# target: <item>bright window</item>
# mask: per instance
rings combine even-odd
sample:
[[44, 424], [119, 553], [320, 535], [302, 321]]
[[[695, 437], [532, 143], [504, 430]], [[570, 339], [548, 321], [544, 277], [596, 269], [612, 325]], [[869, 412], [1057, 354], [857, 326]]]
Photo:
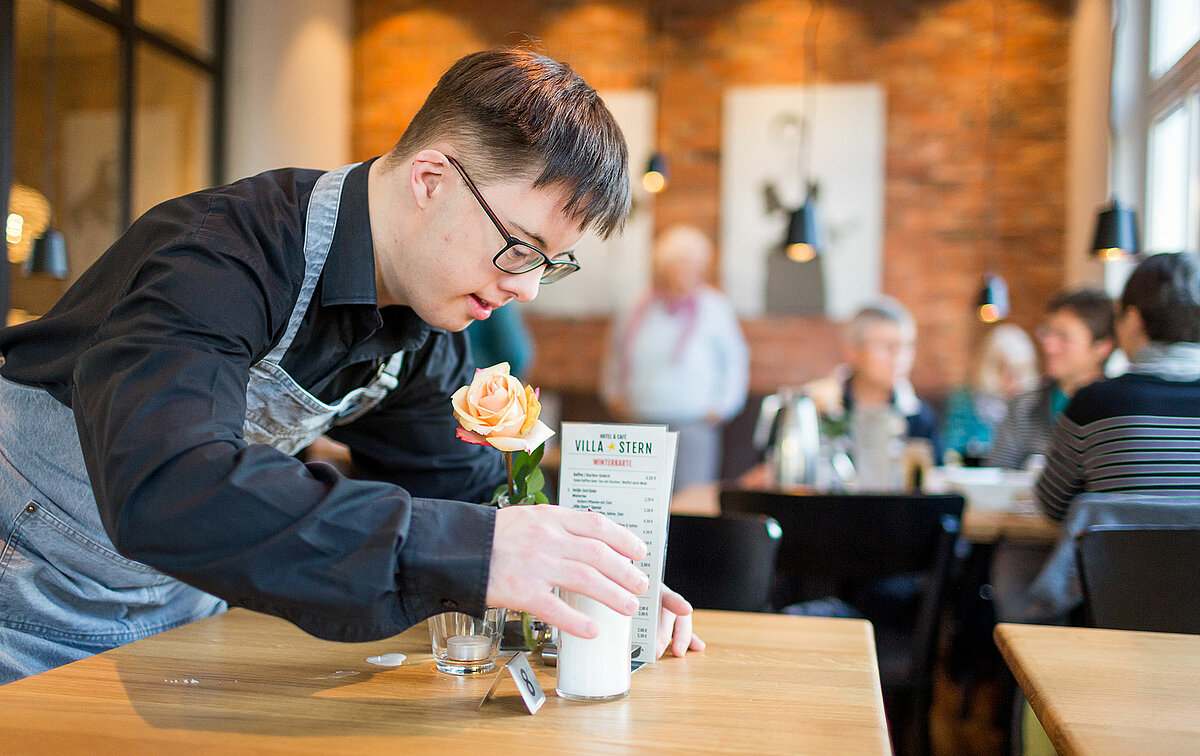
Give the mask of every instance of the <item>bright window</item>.
[[1200, 3], [1195, 0], [1154, 0], [1152, 14], [1152, 23], [1150, 73], [1157, 78], [1167, 72], [1200, 39]]
[[1149, 251], [1169, 251], [1185, 249], [1188, 245], [1188, 227], [1190, 147], [1190, 109], [1186, 104], [1182, 104], [1152, 124], [1149, 136], [1147, 203], [1149, 209], [1145, 231], [1145, 248]]

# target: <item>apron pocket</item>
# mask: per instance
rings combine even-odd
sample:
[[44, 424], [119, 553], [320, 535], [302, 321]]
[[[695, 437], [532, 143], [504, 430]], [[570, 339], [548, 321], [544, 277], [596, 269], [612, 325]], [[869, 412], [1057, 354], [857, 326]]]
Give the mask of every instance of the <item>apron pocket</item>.
[[177, 583], [174, 579], [144, 564], [126, 558], [57, 514], [45, 503], [31, 500], [26, 503], [13, 522], [0, 558], [0, 622], [35, 632], [47, 638], [78, 639], [122, 638], [139, 635], [138, 613], [159, 608], [164, 586]]

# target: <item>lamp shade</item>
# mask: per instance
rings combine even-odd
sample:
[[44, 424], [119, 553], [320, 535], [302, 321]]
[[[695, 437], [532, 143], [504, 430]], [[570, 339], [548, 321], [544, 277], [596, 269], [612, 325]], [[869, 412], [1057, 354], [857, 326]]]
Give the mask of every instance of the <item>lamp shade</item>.
[[1105, 260], [1115, 260], [1127, 255], [1134, 255], [1140, 253], [1135, 210], [1122, 205], [1115, 199], [1098, 214], [1092, 248], [1093, 254]]
[[790, 214], [786, 237], [784, 244], [784, 250], [788, 258], [796, 262], [807, 262], [819, 254], [818, 230], [815, 201], [810, 197], [797, 209]]
[[66, 279], [68, 272], [68, 261], [64, 236], [53, 225], [49, 225], [41, 236], [34, 240], [29, 256], [26, 261], [25, 270], [26, 275], [43, 274], [59, 279]]
[[665, 155], [655, 152], [650, 157], [645, 174], [642, 179], [643, 188], [650, 193], [658, 193], [665, 189], [669, 180], [669, 167]]
[[984, 283], [978, 299], [978, 313], [980, 320], [986, 323], [994, 323], [1007, 317], [1010, 310], [1007, 284], [1002, 277], [993, 273], [989, 273], [984, 275]]

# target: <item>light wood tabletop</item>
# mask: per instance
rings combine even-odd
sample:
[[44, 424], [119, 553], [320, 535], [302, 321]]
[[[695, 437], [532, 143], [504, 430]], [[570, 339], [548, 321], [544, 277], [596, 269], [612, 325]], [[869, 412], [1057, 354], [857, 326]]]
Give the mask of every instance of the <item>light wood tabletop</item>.
[[1039, 513], [1024, 510], [991, 509], [972, 506], [969, 500], [964, 510], [960, 533], [963, 539], [972, 543], [981, 544], [993, 543], [1002, 540], [1024, 543], [1050, 545], [1056, 543], [1060, 530], [1060, 524]]
[[1056, 749], [1066, 756], [1077, 754], [1179, 754], [1200, 752], [1200, 636], [1069, 627], [999, 624], [995, 631], [996, 642]]
[[[585, 753], [714, 752], [881, 754], [889, 748], [871, 626], [863, 621], [698, 611], [694, 627], [708, 643], [708, 650], [646, 666], [634, 673], [631, 695], [617, 702], [584, 704], [555, 697], [553, 669], [533, 664], [549, 699], [534, 717], [525, 712], [511, 678], [501, 683], [495, 699], [476, 710], [494, 676], [456, 677], [436, 672], [424, 623], [390, 640], [361, 644], [333, 643], [312, 638], [283, 620], [242, 610], [233, 610], [0, 688], [0, 729], [3, 753], [183, 753], [217, 751], [296, 754], [474, 752]], [[366, 657], [394, 651], [409, 655], [402, 667], [382, 668], [365, 662]]]

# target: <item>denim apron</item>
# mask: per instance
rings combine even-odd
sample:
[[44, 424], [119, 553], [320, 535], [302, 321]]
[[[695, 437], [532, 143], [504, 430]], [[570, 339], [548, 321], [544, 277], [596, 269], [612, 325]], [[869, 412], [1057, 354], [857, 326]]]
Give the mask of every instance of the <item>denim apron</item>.
[[[73, 412], [43, 390], [0, 379], [0, 685], [224, 610], [226, 604], [217, 598], [117, 553], [102, 526], [84, 463]], [[353, 165], [322, 175], [313, 190], [307, 214], [304, 248], [306, 267], [302, 287], [281, 342], [250, 370], [244, 436], [248, 442], [266, 444], [292, 455], [333, 425], [351, 421], [376, 405], [397, 383], [403, 352], [389, 357], [369, 384], [353, 391], [335, 404], [325, 404], [304, 390], [279, 365], [295, 336], [314, 293], [332, 241], [344, 178]]]

